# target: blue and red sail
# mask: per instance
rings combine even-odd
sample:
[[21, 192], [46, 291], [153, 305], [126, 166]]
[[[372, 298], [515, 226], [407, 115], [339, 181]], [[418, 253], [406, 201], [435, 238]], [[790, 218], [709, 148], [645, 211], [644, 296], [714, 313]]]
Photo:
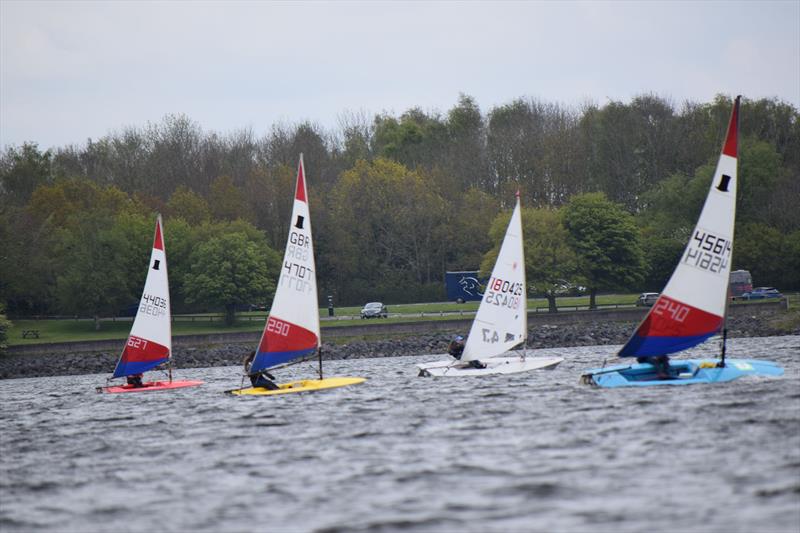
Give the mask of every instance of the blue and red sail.
[[707, 197], [696, 226], [690, 237], [681, 259], [659, 298], [631, 337], [617, 355], [623, 357], [668, 355], [698, 345], [719, 332], [724, 324], [732, 259], [737, 182], [738, 123], [740, 96], [734, 102], [727, 133]]
[[635, 356], [655, 356], [672, 354], [692, 347], [703, 342], [719, 332], [723, 321], [722, 316], [712, 314], [674, 300], [661, 294], [650, 312], [618, 354], [622, 357]]
[[150, 261], [144, 289], [128, 339], [113, 374], [114, 378], [143, 373], [169, 361], [171, 353], [171, 319], [167, 267], [161, 219], [160, 214], [157, 218]]
[[157, 343], [136, 337], [130, 335], [113, 375], [114, 378], [143, 373], [152, 369], [168, 361], [170, 357], [170, 348]]
[[273, 303], [252, 364], [249, 371], [255, 373], [293, 360], [313, 355], [319, 347], [320, 335], [315, 265], [313, 250], [311, 226], [303, 161], [301, 154], [298, 170], [294, 202], [284, 259]]

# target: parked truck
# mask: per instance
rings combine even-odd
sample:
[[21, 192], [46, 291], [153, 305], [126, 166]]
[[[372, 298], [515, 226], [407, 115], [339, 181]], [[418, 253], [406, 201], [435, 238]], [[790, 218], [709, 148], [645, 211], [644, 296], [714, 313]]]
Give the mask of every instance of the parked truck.
[[732, 271], [730, 275], [730, 296], [733, 298], [741, 297], [745, 293], [750, 293], [753, 289], [752, 277], [749, 271], [745, 270], [739, 270], [735, 271]]

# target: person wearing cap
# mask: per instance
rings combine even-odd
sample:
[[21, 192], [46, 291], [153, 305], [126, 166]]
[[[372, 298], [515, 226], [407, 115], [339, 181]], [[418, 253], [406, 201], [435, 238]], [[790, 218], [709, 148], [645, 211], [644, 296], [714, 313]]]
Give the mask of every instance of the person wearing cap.
[[449, 344], [448, 349], [448, 353], [455, 358], [460, 360], [464, 350], [465, 345], [463, 336], [458, 335], [453, 338]]
[[138, 374], [128, 375], [126, 379], [127, 385], [133, 388], [140, 388], [144, 387], [142, 380], [143, 376], [142, 372]]
[[250, 370], [253, 361], [255, 357], [255, 351], [253, 351], [244, 359], [244, 369], [245, 373], [249, 378], [253, 388], [264, 388], [268, 390], [277, 390], [281, 387], [274, 383], [275, 377], [265, 370], [259, 372], [251, 373]]
[[[464, 338], [458, 334], [451, 341], [448, 347], [448, 353], [456, 359], [460, 360], [464, 350], [465, 344]], [[470, 367], [478, 369], [486, 368], [486, 364], [481, 362], [478, 360], [470, 360], [468, 363]]]

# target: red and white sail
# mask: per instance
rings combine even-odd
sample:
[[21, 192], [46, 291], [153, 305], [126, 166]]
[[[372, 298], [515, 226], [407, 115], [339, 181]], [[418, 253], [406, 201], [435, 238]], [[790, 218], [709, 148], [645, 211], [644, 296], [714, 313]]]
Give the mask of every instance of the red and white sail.
[[250, 370], [254, 372], [273, 367], [291, 360], [311, 355], [318, 349], [320, 342], [320, 327], [317, 294], [316, 274], [310, 217], [303, 159], [301, 154], [298, 169], [294, 202], [285, 254], [274, 299], [258, 348], [256, 355]]
[[113, 374], [114, 378], [145, 372], [169, 360], [171, 353], [171, 317], [167, 265], [164, 243], [162, 220], [160, 213], [157, 218], [152, 250], [142, 297], [127, 341]]
[[496, 356], [525, 341], [527, 332], [527, 314], [526, 285], [520, 200], [518, 193], [516, 204], [490, 278], [485, 288], [482, 300], [470, 330], [461, 360], [466, 361], [481, 359]]
[[619, 352], [620, 356], [650, 356], [674, 353], [699, 344], [720, 331], [725, 315], [733, 248], [737, 179], [738, 116], [741, 97], [737, 97], [734, 104], [724, 144], [704, 206], [681, 259], [661, 295], [629, 341]]

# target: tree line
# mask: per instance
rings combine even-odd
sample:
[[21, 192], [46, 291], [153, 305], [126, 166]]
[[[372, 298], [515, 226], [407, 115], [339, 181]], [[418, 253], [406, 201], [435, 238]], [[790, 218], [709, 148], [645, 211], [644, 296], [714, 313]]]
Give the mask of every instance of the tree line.
[[[231, 319], [238, 305], [270, 302], [288, 229], [298, 155], [305, 153], [321, 300], [332, 294], [337, 304], [358, 304], [368, 300], [400, 302], [444, 299], [444, 271], [489, 268], [518, 189], [524, 210], [528, 279], [533, 291], [553, 297], [555, 286], [565, 280], [597, 290], [661, 290], [677, 261], [702, 206], [725, 133], [732, 102], [723, 95], [706, 104], [687, 102], [679, 108], [656, 95], [642, 95], [627, 103], [587, 104], [579, 109], [521, 98], [483, 113], [472, 98], [463, 94], [447, 113], [412, 108], [401, 115], [345, 113], [332, 132], [312, 123], [276, 124], [260, 138], [247, 128], [226, 134], [207, 132], [185, 115], [166, 116], [160, 123], [129, 127], [85, 143], [42, 151], [35, 143], [6, 147], [0, 155], [0, 240], [0, 294], [10, 314], [112, 314], [137, 298], [143, 283], [155, 212], [163, 212], [174, 309], [179, 310], [225, 309]], [[756, 284], [800, 289], [800, 125], [796, 108], [779, 100], [743, 101], [740, 126], [739, 191], [734, 268], [750, 269]]]

